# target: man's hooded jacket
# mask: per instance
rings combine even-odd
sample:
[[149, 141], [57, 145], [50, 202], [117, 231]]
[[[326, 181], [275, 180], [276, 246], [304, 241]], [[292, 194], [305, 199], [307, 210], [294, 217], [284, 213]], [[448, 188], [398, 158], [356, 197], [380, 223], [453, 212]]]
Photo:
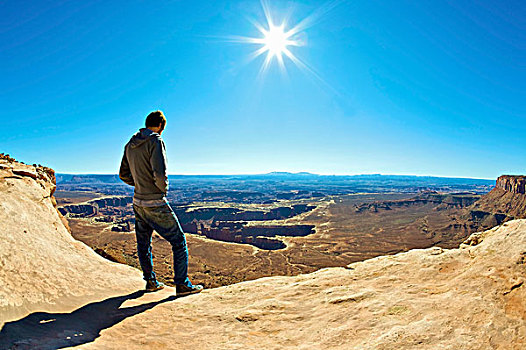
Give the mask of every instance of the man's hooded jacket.
[[168, 188], [168, 179], [166, 173], [166, 159], [164, 142], [159, 134], [147, 128], [141, 128], [137, 133], [132, 136], [130, 140], [126, 145], [120, 168], [119, 175], [120, 179], [129, 185], [134, 186], [134, 198], [141, 200], [157, 200], [165, 198]]

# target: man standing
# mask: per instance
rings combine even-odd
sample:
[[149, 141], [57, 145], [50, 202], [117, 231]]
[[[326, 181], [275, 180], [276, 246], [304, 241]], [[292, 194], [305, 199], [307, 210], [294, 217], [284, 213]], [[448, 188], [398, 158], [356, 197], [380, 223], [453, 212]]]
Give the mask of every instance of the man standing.
[[154, 230], [171, 244], [173, 253], [174, 275], [177, 296], [196, 293], [203, 291], [202, 285], [192, 285], [187, 275], [188, 265], [188, 253], [185, 236], [175, 214], [166, 199], [168, 184], [165, 149], [164, 142], [161, 135], [166, 125], [166, 118], [161, 111], [150, 112], [146, 119], [146, 128], [141, 128], [130, 140], [126, 145], [119, 172], [120, 179], [129, 185], [134, 186], [133, 208], [135, 216], [135, 227], [137, 242], [137, 250], [140, 263], [146, 283], [146, 291], [154, 291], [162, 289], [164, 285], [157, 281], [153, 268], [151, 248], [151, 238]]

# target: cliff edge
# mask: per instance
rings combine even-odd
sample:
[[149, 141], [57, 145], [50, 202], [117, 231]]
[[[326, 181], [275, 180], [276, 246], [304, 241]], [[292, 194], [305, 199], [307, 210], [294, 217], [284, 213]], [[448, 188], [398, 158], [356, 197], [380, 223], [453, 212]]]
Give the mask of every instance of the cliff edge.
[[496, 183], [496, 187], [501, 189], [507, 192], [518, 194], [526, 194], [525, 188], [526, 186], [526, 176], [503, 175], [498, 178]]
[[0, 155], [0, 326], [5, 322], [37, 310], [58, 311], [67, 311], [93, 300], [121, 294], [142, 287], [142, 278], [140, 272], [128, 266], [110, 262], [97, 254], [86, 245], [73, 239], [67, 227], [67, 223], [57, 210], [53, 193], [56, 188], [54, 170], [45, 167], [20, 163], [5, 155]]
[[502, 175], [497, 179], [495, 187], [488, 193], [484, 195], [476, 202], [471, 207], [471, 216], [473, 220], [480, 223], [478, 227], [487, 228], [495, 226], [507, 221], [515, 219], [526, 219], [526, 176], [518, 175]]
[[139, 271], [103, 259], [86, 246], [71, 237], [53, 204], [52, 193], [54, 187], [51, 172], [0, 158], [0, 349], [52, 349], [68, 347], [87, 349], [174, 349], [202, 348], [219, 349], [451, 349], [524, 349], [526, 345], [526, 220], [513, 220], [487, 231], [474, 234], [457, 249], [418, 249], [396, 255], [379, 257], [340, 268], [326, 268], [313, 273], [291, 277], [271, 277], [204, 291], [197, 295], [177, 299], [172, 288], [149, 294], [137, 292], [143, 285]]

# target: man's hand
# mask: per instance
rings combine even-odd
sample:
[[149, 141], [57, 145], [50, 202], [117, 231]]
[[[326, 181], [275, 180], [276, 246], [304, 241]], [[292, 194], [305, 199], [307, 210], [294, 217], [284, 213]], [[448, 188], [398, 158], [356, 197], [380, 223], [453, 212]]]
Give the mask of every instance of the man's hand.
[[155, 184], [163, 193], [167, 193], [169, 185], [168, 178], [166, 173], [167, 169], [166, 163], [165, 146], [163, 141], [160, 137], [155, 140], [150, 161], [152, 167]]
[[126, 151], [125, 151], [122, 159], [120, 168], [119, 173], [119, 177], [122, 181], [131, 186], [135, 186], [133, 178], [130, 169], [128, 161], [126, 157]]

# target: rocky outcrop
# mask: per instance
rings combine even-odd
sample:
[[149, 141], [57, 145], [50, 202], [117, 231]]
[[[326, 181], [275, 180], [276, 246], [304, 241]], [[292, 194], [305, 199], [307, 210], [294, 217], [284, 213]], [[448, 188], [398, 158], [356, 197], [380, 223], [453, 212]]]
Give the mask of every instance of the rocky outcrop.
[[237, 243], [250, 244], [261, 249], [270, 250], [284, 249], [287, 246], [281, 240], [270, 238], [258, 236], [246, 236], [241, 234], [241, 232], [232, 231], [224, 229], [211, 228], [204, 231], [204, 235], [208, 238], [212, 239], [226, 242]]
[[125, 291], [142, 286], [140, 272], [128, 266], [111, 263], [98, 255], [86, 245], [73, 239], [67, 227], [67, 223], [56, 209], [56, 204], [53, 194], [56, 189], [54, 171], [45, 167], [28, 165], [3, 157], [0, 160], [0, 326], [5, 321], [23, 316], [35, 310], [62, 311], [81, 306], [85, 303], [101, 298], [118, 295]]
[[109, 197], [106, 197], [94, 199], [89, 201], [88, 203], [95, 205], [99, 208], [112, 207], [122, 207], [132, 203], [132, 197], [128, 196], [113, 196]]
[[111, 227], [111, 231], [118, 232], [130, 232], [132, 231], [132, 227], [130, 221], [126, 221], [128, 220], [118, 223]]
[[[526, 195], [525, 190], [526, 176], [519, 176], [503, 175], [498, 178], [495, 186], [490, 192], [483, 196], [468, 209], [477, 213], [474, 214], [479, 217], [484, 213], [489, 217], [493, 216], [500, 217], [497, 221], [500, 223], [509, 220], [521, 218], [526, 218]], [[486, 228], [492, 226], [481, 225], [480, 228]]]
[[480, 198], [480, 196], [472, 193], [445, 193], [445, 194], [434, 192], [424, 192], [412, 198], [399, 200], [368, 203], [364, 203], [356, 205], [354, 210], [356, 213], [371, 212], [375, 213], [384, 210], [391, 210], [395, 208], [405, 208], [413, 206], [420, 206], [429, 204], [436, 205], [436, 210], [442, 210], [450, 208], [455, 208], [459, 209], [464, 208], [473, 204]]
[[[4, 178], [19, 178], [28, 177], [36, 180], [43, 187], [48, 187], [51, 198], [56, 188], [56, 179], [54, 170], [50, 168], [34, 164], [32, 166], [21, 162], [18, 162], [8, 154], [0, 153], [0, 170], [4, 171], [3, 176]], [[56, 201], [54, 205], [56, 206]]]
[[497, 180], [496, 184], [496, 188], [502, 189], [507, 192], [518, 194], [526, 194], [526, 176], [522, 176], [502, 175]]
[[292, 237], [305, 236], [315, 233], [315, 225], [249, 225], [245, 222], [213, 222], [212, 225], [206, 225], [195, 221], [189, 224], [183, 225], [185, 232], [195, 233], [209, 238], [226, 242], [250, 244], [262, 249], [269, 250], [276, 250], [286, 248], [286, 243], [275, 237], [284, 236]]
[[211, 207], [203, 208], [189, 208], [185, 206], [180, 206], [174, 208], [178, 218], [182, 224], [187, 224], [195, 220], [200, 221], [214, 220], [217, 221], [256, 221], [281, 220], [293, 217], [313, 210], [317, 206], [302, 204], [296, 204], [291, 206], [277, 207], [266, 211], [262, 210], [240, 210], [236, 208], [215, 208]]
[[58, 208], [62, 215], [69, 215], [73, 217], [89, 217], [97, 215], [102, 210], [103, 213], [109, 215], [113, 214], [111, 208], [124, 207], [132, 202], [132, 197], [126, 196], [113, 196], [109, 197], [106, 197], [90, 200], [84, 203], [76, 204], [70, 204], [62, 206]]
[[68, 205], [62, 206], [58, 208], [62, 215], [66, 215], [70, 214], [74, 217], [90, 217], [98, 214], [98, 206], [90, 204], [70, 204]]
[[247, 221], [283, 220], [313, 210], [315, 206], [304, 204], [296, 204], [291, 206], [276, 207], [269, 210], [240, 210], [236, 208], [193, 208], [189, 210], [186, 206], [175, 207], [175, 211], [184, 231], [190, 233], [198, 234], [209, 238], [226, 242], [250, 244], [261, 249], [270, 250], [276, 250], [286, 248], [286, 244], [278, 238], [267, 238], [279, 236], [306, 236], [315, 232], [313, 225], [247, 225]]

